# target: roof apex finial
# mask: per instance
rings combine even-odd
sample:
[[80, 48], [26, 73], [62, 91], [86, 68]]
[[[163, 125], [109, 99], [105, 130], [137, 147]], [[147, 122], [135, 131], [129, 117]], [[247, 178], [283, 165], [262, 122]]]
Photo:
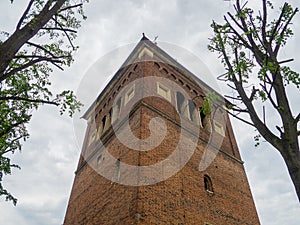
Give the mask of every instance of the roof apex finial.
[[146, 36], [144, 32], [142, 34], [143, 36], [141, 40], [149, 40]]

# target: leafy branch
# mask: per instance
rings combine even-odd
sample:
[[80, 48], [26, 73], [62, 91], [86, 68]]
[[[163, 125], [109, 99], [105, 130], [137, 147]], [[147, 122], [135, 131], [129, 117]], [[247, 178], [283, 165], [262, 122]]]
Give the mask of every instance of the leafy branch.
[[13, 153], [17, 150], [21, 150], [21, 142], [26, 141], [29, 136], [26, 126], [31, 120], [32, 112], [44, 104], [51, 105], [58, 107], [61, 113], [68, 113], [70, 117], [82, 106], [72, 91], [67, 90], [55, 95], [49, 90], [51, 83], [49, 77], [55, 66], [63, 71], [65, 66], [70, 66], [73, 61], [72, 53], [78, 48], [73, 42], [77, 36], [77, 32], [81, 24], [82, 19], [86, 19], [83, 10], [83, 3], [88, 1], [86, 0], [30, 0], [19, 20], [13, 33], [1, 32], [4, 39], [0, 41], [0, 196], [5, 196], [6, 200], [11, 200], [15, 205], [17, 200], [13, 195], [2, 186], [2, 180], [4, 175], [11, 174], [11, 168], [19, 168], [18, 166], [11, 163], [9, 153]]

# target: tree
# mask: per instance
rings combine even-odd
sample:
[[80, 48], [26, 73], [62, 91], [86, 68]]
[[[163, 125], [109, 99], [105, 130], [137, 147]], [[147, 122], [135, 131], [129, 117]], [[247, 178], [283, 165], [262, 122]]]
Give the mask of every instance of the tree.
[[[249, 7], [247, 2], [241, 6], [241, 0], [236, 0], [234, 7], [234, 14], [228, 12], [224, 19], [225, 23], [221, 25], [213, 21], [212, 26], [214, 36], [210, 39], [210, 43], [208, 47], [212, 52], [218, 53], [227, 72], [219, 77], [219, 79], [227, 82], [228, 86], [233, 89], [234, 96], [225, 96], [238, 103], [228, 105], [229, 113], [235, 117], [256, 128], [259, 134], [255, 138], [257, 141], [261, 137], [271, 144], [273, 147], [279, 151], [285, 162], [292, 180], [298, 196], [298, 200], [300, 200], [300, 163], [299, 140], [300, 131], [298, 129], [300, 114], [294, 115], [289, 101], [289, 97], [287, 93], [287, 88], [294, 89], [298, 92], [300, 85], [300, 78], [299, 74], [291, 69], [287, 64], [294, 59], [281, 59], [280, 52], [287, 42], [293, 36], [292, 25], [292, 21], [298, 11], [298, 7], [294, 9], [289, 3], [284, 3], [277, 18], [270, 19], [270, 13], [274, 8], [271, 1], [262, 0], [262, 9], [256, 13]], [[280, 119], [278, 124], [268, 123], [265, 106], [270, 106], [267, 111], [270, 111], [272, 116], [276, 114]]]
[[33, 111], [43, 104], [49, 104], [59, 107], [61, 113], [68, 112], [70, 116], [82, 105], [76, 98], [72, 91], [67, 90], [55, 95], [49, 90], [50, 84], [49, 76], [55, 66], [61, 70], [66, 66], [70, 66], [73, 60], [72, 54], [78, 47], [73, 44], [77, 31], [80, 26], [82, 19], [86, 18], [83, 12], [83, 3], [88, 0], [30, 0], [23, 14], [17, 24], [14, 32], [11, 34], [2, 31], [0, 35], [0, 146], [0, 195], [16, 204], [17, 199], [2, 186], [3, 175], [11, 174], [11, 169], [20, 167], [12, 163], [9, 157], [17, 150], [21, 150], [22, 142], [26, 140], [29, 136], [26, 126], [31, 119]]

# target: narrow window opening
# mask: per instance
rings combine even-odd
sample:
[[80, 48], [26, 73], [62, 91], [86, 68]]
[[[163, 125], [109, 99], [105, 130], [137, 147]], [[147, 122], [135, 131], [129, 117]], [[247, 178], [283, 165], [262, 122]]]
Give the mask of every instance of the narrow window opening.
[[122, 82], [122, 85], [124, 85], [127, 80], [125, 78]]
[[179, 79], [180, 86], [181, 84], [183, 86], [184, 85], [183, 81]]
[[205, 115], [202, 110], [202, 108], [200, 108], [200, 120], [202, 128], [204, 128], [206, 131], [211, 132], [212, 127], [211, 126], [210, 114]]
[[[105, 115], [102, 119], [102, 124], [103, 128], [102, 131], [103, 133], [104, 129], [106, 121], [106, 117]], [[101, 132], [101, 134], [102, 134], [102, 133]]]
[[113, 112], [113, 108], [111, 108], [109, 112], [110, 118], [112, 116]]
[[160, 65], [159, 64], [155, 62], [154, 65], [158, 70], [160, 67]]
[[103, 125], [103, 119], [98, 123], [97, 132], [98, 137], [100, 137], [103, 131], [103, 127], [104, 123]]
[[213, 187], [211, 179], [208, 175], [205, 175], [204, 178], [204, 187], [207, 192], [211, 193], [215, 192], [213, 190]]
[[111, 124], [114, 122], [115, 118], [114, 116], [115, 112], [114, 113], [115, 109], [113, 108], [111, 108], [109, 112], [109, 115], [111, 119]]
[[180, 92], [176, 92], [176, 93], [177, 109], [180, 114], [182, 114], [184, 110], [183, 111], [184, 103], [184, 97]]
[[162, 73], [165, 75], [168, 74], [168, 70], [164, 69], [162, 69]]
[[201, 119], [200, 123], [201, 121], [201, 125], [204, 129], [204, 125], [205, 115], [202, 111], [200, 107], [200, 121]]
[[190, 120], [195, 121], [196, 121], [197, 118], [196, 113], [196, 109], [195, 104], [192, 100], [188, 100], [189, 114], [189, 116]]
[[104, 116], [104, 118], [102, 119], [103, 125], [104, 123], [103, 134], [106, 130], [107, 131], [111, 124], [111, 120], [110, 113], [108, 115]]

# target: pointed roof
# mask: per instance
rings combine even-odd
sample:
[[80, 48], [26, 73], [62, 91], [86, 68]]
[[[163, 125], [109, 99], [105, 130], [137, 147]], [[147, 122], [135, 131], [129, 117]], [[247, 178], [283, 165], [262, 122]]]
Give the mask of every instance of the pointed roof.
[[219, 93], [205, 83], [190, 71], [179, 63], [167, 53], [156, 45], [156, 44], [149, 40], [143, 32], [143, 36], [117, 72], [116, 72], [112, 78], [101, 92], [96, 99], [84, 114], [82, 117], [86, 119], [89, 113], [94, 106], [96, 106], [97, 102], [100, 101], [103, 96], [107, 91], [109, 87], [113, 85], [123, 73], [122, 73], [127, 67], [127, 66], [132, 64], [138, 61], [137, 59], [141, 58], [142, 55], [150, 52], [163, 62], [172, 66], [176, 70], [178, 70], [181, 74], [192, 82], [198, 84], [201, 88], [205, 89], [205, 93], [213, 92], [222, 97]]

